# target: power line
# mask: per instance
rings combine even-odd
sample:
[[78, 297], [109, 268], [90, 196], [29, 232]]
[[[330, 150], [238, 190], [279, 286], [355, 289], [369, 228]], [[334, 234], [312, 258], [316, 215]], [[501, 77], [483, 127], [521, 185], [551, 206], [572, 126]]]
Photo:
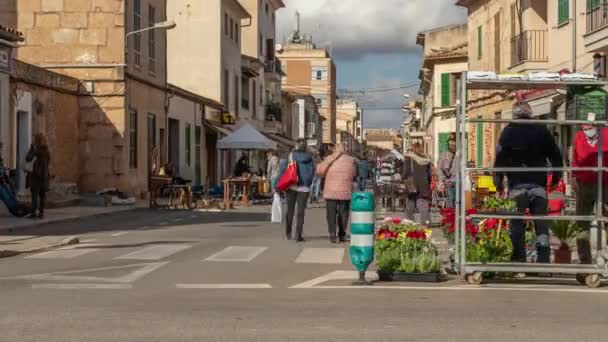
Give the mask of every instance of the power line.
[[343, 93], [363, 93], [384, 92], [407, 89], [419, 86], [419, 85], [418, 81], [417, 83], [408, 84], [395, 87], [385, 88], [373, 88], [351, 89], [339, 89], [338, 92]]

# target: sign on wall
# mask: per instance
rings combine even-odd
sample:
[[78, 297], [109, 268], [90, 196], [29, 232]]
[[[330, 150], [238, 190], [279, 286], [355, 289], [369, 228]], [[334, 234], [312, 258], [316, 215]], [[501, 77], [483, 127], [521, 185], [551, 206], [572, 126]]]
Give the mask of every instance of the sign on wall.
[[11, 65], [11, 55], [12, 49], [9, 47], [4, 46], [0, 46], [0, 70], [1, 72], [10, 73]]

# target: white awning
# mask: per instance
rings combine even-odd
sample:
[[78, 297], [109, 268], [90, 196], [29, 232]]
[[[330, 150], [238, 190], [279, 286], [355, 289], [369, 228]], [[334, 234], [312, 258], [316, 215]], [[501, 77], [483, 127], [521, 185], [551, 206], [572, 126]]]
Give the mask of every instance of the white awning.
[[217, 146], [218, 149], [247, 150], [277, 150], [277, 143], [269, 139], [249, 124], [247, 123], [228, 136], [218, 141]]

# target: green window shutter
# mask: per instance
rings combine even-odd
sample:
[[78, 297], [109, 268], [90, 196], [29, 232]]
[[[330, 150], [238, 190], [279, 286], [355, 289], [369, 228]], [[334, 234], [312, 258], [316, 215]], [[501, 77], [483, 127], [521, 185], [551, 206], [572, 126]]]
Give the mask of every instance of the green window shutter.
[[569, 19], [569, 0], [558, 0], [558, 25], [560, 25], [568, 21]]
[[480, 59], [481, 59], [482, 55], [482, 48], [483, 50], [482, 43], [483, 34], [482, 31], [482, 26], [479, 26], [477, 29], [477, 58]]
[[599, 7], [599, 1], [601, 0], [587, 0], [587, 11], [593, 10], [594, 9], [598, 7]]
[[445, 152], [448, 150], [448, 141], [450, 134], [451, 133], [438, 133], [438, 148], [439, 156], [440, 156]]
[[484, 139], [483, 138], [483, 123], [478, 121], [476, 131], [476, 143], [477, 161], [476, 163], [478, 167], [484, 166], [483, 165], [483, 143]]
[[441, 76], [441, 105], [442, 107], [446, 107], [451, 105], [451, 91], [450, 86], [451, 78], [451, 74], [447, 73], [443, 73]]

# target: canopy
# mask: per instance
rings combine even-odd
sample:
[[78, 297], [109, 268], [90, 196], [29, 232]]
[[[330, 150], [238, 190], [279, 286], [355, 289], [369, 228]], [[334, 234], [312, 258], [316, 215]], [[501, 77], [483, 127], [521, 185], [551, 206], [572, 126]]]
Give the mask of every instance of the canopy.
[[218, 141], [217, 146], [218, 149], [245, 150], [277, 150], [277, 144], [266, 137], [249, 124], [245, 124], [228, 136]]
[[382, 158], [382, 160], [392, 159], [403, 160], [404, 158], [404, 156], [398, 151], [394, 149], [392, 149], [389, 153]]

